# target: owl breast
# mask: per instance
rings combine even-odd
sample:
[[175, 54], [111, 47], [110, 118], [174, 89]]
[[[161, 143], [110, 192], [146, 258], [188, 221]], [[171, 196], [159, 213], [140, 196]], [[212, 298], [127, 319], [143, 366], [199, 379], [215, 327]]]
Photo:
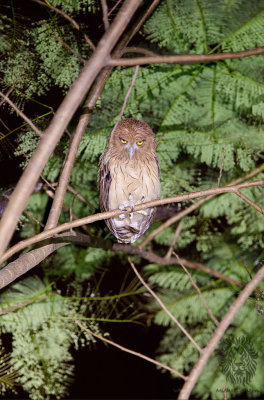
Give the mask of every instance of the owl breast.
[[[110, 210], [118, 208], [131, 202], [135, 205], [159, 198], [161, 190], [160, 185], [158, 167], [156, 162], [150, 162], [140, 163], [140, 167], [136, 160], [131, 160], [124, 163], [113, 163], [110, 167], [110, 172], [112, 180], [109, 190], [108, 204]], [[152, 208], [137, 212], [133, 212], [127, 216], [120, 216], [109, 220], [109, 227], [117, 238], [119, 242], [128, 243], [132, 243], [138, 239], [149, 227], [154, 217], [154, 209]]]

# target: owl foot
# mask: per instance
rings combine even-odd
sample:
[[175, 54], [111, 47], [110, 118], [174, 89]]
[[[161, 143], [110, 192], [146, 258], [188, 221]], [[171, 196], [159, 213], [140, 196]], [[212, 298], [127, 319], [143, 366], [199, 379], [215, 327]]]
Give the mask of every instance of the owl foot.
[[[132, 214], [135, 206], [135, 202], [134, 204], [133, 200], [130, 200], [131, 194], [129, 197], [129, 201], [125, 202], [121, 204], [120, 204], [118, 208], [122, 211], [128, 211], [127, 208], [128, 207], [130, 207], [130, 210]], [[128, 215], [122, 214], [118, 216], [120, 217], [118, 218], [123, 219], [131, 216], [131, 214]]]
[[[133, 213], [135, 205], [140, 204], [145, 201], [145, 196], [142, 196], [139, 201], [135, 202], [133, 201], [133, 197], [131, 193], [129, 195], [129, 200], [121, 204], [120, 204], [118, 208], [123, 211], [127, 211], [127, 207], [130, 207], [130, 214], [127, 215], [123, 214], [119, 215], [119, 218], [122, 219], [129, 217], [130, 219], [133, 218]], [[149, 213], [145, 210], [140, 210], [142, 211], [137, 211], [137, 214], [141, 214], [145, 216], [149, 215], [147, 214]]]

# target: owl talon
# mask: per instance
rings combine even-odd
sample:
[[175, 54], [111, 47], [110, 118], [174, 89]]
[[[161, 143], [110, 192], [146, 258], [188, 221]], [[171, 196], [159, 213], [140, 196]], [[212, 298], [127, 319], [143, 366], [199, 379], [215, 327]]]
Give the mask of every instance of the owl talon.
[[147, 216], [148, 214], [149, 213], [145, 210], [141, 210], [136, 212], [139, 214], [143, 214], [141, 215]]
[[135, 205], [135, 204], [132, 200], [128, 200], [130, 201], [125, 202], [121, 204], [120, 204], [118, 208], [122, 211], [128, 211], [127, 207], [130, 207], [131, 210], [129, 211], [133, 212]]

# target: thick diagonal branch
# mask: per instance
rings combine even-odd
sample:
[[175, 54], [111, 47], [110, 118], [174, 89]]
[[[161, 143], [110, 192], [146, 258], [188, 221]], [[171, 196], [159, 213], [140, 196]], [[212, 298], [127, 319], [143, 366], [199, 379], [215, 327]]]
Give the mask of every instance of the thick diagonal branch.
[[40, 142], [11, 197], [7, 208], [0, 223], [0, 257], [1, 257], [9, 242], [12, 236], [19, 218], [36, 183], [45, 165], [56, 146], [73, 115], [84, 96], [90, 88], [95, 78], [106, 63], [111, 51], [140, 4], [143, 0], [125, 0], [123, 5], [111, 26], [101, 39], [95, 51], [79, 76], [74, 83], [55, 114], [46, 132], [43, 136]]
[[[71, 173], [81, 140], [88, 124], [93, 110], [100, 95], [107, 79], [112, 71], [112, 67], [104, 67], [96, 79], [92, 88], [84, 105], [84, 112], [81, 116], [75, 131], [72, 136], [70, 147], [67, 153], [60, 177], [57, 189], [56, 190], [55, 195], [45, 229], [50, 229], [56, 226], [61, 212], [64, 198]], [[159, 1], [160, 0], [154, 0], [150, 7], [142, 13], [138, 19], [133, 25], [129, 31], [125, 34], [117, 45], [113, 52], [113, 57], [119, 57], [122, 53], [124, 48], [129, 42], [138, 30], [145, 20], [155, 8]]]
[[246, 301], [252, 292], [256, 289], [259, 284], [264, 278], [264, 266], [259, 270], [249, 284], [247, 284], [233, 304], [232, 304], [212, 336], [208, 344], [204, 349], [198, 361], [193, 368], [186, 382], [183, 386], [178, 398], [180, 400], [188, 400], [192, 390], [209, 359], [211, 355], [216, 348], [219, 342], [223, 336], [226, 330], [233, 320], [235, 316]]

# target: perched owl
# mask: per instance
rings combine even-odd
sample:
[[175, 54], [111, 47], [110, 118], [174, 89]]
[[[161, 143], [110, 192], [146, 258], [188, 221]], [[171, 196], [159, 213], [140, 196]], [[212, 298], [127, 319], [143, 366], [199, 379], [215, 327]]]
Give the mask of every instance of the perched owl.
[[154, 208], [133, 212], [134, 206], [138, 204], [159, 198], [161, 193], [159, 161], [155, 151], [156, 143], [154, 135], [151, 129], [147, 123], [134, 119], [123, 119], [116, 127], [109, 137], [108, 142], [108, 147], [102, 155], [100, 159], [98, 175], [98, 188], [100, 192], [100, 207], [102, 212], [112, 210], [118, 208], [124, 211], [129, 205], [131, 208], [131, 213], [127, 215], [122, 214], [117, 217], [106, 220], [107, 226], [120, 243], [133, 243], [149, 228], [154, 216]]

